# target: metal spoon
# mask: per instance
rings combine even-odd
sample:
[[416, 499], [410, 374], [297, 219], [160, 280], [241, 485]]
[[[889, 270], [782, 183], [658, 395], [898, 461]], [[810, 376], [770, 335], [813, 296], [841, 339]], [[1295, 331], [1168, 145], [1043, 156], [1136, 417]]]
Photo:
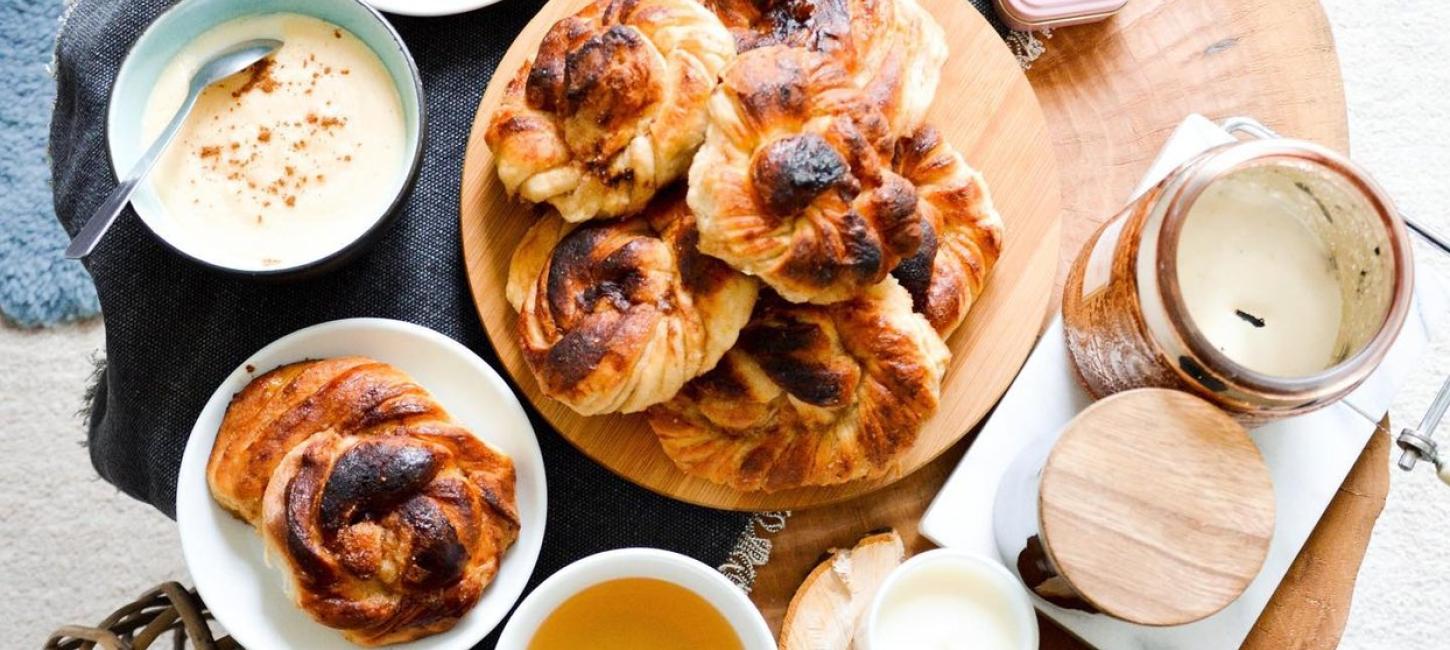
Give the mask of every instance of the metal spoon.
[[66, 258], [78, 259], [89, 255], [128, 202], [134, 191], [146, 177], [172, 141], [194, 106], [201, 92], [210, 85], [244, 70], [274, 52], [284, 44], [281, 40], [257, 39], [243, 42], [221, 52], [202, 66], [191, 79], [188, 94], [170, 122], [132, 168], [130, 172], [92, 215], [65, 251]]

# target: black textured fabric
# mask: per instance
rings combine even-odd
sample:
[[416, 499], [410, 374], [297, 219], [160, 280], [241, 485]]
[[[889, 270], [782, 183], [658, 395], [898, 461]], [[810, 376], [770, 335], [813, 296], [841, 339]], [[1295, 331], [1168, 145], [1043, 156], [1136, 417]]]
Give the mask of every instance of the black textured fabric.
[[987, 20], [998, 33], [1005, 36], [1009, 31], [996, 13], [994, 6], [994, 0], [969, 0], [969, 3], [980, 13], [984, 15]]
[[[460, 16], [437, 19], [390, 18], [410, 47], [422, 73], [428, 120], [422, 170], [403, 214], [373, 248], [348, 265], [320, 278], [296, 283], [270, 284], [230, 277], [200, 267], [166, 250], [128, 209], [87, 262], [101, 300], [106, 327], [107, 360], [92, 407], [88, 438], [96, 471], [124, 491], [174, 517], [176, 478], [185, 442], [197, 414], [217, 385], [247, 356], [277, 338], [302, 327], [339, 318], [366, 316], [400, 319], [422, 324], [464, 343], [496, 368], [501, 368], [479, 322], [467, 290], [459, 242], [458, 195], [465, 143], [483, 88], [507, 46], [542, 3], [538, 0], [505, 0], [495, 6]], [[746, 522], [746, 516], [695, 507], [662, 498], [617, 478], [578, 453], [529, 408], [547, 466], [550, 517], [534, 583], [575, 559], [610, 548], [645, 546], [673, 549], [715, 566], [724, 560]], [[72, 235], [116, 182], [109, 165], [104, 124], [110, 87], [122, 60], [145, 26], [172, 3], [156, 0], [77, 0], [57, 45], [58, 100], [51, 131], [56, 214]]]

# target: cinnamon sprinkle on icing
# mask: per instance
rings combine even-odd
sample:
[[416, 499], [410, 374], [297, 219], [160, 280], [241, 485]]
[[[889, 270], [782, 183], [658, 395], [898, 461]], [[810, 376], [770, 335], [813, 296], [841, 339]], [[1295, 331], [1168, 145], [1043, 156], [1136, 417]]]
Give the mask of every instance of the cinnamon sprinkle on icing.
[[232, 93], [233, 98], [239, 98], [257, 88], [265, 93], [271, 93], [278, 87], [278, 83], [271, 74], [274, 63], [274, 59], [270, 56], [259, 61], [248, 68], [250, 76], [245, 83]]

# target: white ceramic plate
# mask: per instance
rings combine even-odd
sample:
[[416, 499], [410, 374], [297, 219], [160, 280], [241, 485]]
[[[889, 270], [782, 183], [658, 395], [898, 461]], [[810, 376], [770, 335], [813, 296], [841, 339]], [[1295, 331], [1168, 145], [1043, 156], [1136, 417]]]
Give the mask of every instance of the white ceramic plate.
[[533, 430], [520, 404], [502, 379], [484, 362], [464, 346], [443, 335], [416, 325], [385, 319], [347, 319], [312, 326], [283, 337], [251, 356], [220, 385], [201, 412], [187, 445], [180, 470], [177, 489], [177, 517], [185, 560], [197, 589], [217, 619], [236, 640], [249, 649], [302, 648], [313, 650], [355, 647], [334, 630], [319, 624], [294, 606], [286, 592], [282, 572], [266, 563], [263, 541], [251, 526], [231, 516], [215, 503], [206, 484], [205, 467], [220, 423], [231, 398], [256, 376], [284, 364], [303, 360], [357, 354], [392, 364], [414, 377], [458, 422], [512, 458], [517, 474], [516, 496], [521, 525], [519, 540], [505, 553], [498, 574], [481, 599], [450, 631], [393, 648], [442, 650], [470, 648], [492, 630], [517, 601], [534, 568], [544, 534], [547, 498], [543, 461]]
[[462, 13], [494, 4], [501, 0], [363, 0], [379, 11], [392, 14], [415, 16], [442, 16]]

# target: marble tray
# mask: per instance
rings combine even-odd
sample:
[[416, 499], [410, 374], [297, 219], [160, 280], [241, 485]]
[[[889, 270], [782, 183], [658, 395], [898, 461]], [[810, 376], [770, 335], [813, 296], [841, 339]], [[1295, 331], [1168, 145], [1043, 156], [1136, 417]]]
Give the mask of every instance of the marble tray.
[[[1101, 649], [1151, 648], [1157, 650], [1219, 650], [1241, 644], [1336, 492], [1408, 374], [1427, 347], [1432, 333], [1445, 323], [1447, 307], [1444, 292], [1425, 264], [1416, 268], [1416, 301], [1400, 337], [1375, 373], [1344, 400], [1321, 411], [1264, 426], [1251, 432], [1269, 467], [1274, 484], [1277, 518], [1269, 553], [1261, 573], [1239, 599], [1215, 615], [1189, 625], [1159, 628], [1141, 626], [1056, 607], [1033, 596], [1039, 610], [1085, 641]], [[1018, 453], [1043, 436], [1055, 438], [1062, 426], [1092, 401], [1072, 375], [1060, 316], [1054, 318], [1013, 384], [919, 523], [921, 533], [941, 546], [964, 549], [999, 559], [993, 532], [993, 502], [1002, 474]], [[1202, 116], [1192, 114], [1177, 128], [1134, 194], [1143, 191], [1191, 156], [1233, 137]]]

